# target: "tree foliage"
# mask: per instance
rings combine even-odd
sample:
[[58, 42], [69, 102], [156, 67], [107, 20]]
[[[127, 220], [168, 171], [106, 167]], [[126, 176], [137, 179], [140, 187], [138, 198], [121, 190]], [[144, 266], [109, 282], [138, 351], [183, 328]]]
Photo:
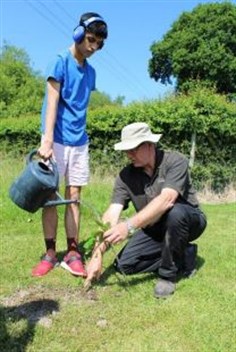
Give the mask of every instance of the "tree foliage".
[[177, 21], [173, 23], [172, 27], [166, 34], [161, 41], [154, 42], [150, 48], [152, 56], [149, 62], [149, 73], [151, 78], [164, 84], [171, 84], [174, 77], [176, 80], [176, 86], [177, 90], [188, 91], [197, 82], [201, 82], [202, 85], [214, 87], [218, 93], [231, 94], [236, 92], [236, 6], [229, 2], [220, 3], [200, 4], [191, 12], [184, 12]]
[[[45, 80], [38, 72], [33, 70], [30, 64], [30, 59], [28, 55], [25, 51], [14, 46], [11, 46], [5, 43], [2, 48], [0, 56], [0, 74], [1, 78], [0, 85], [0, 117], [15, 117], [29, 114], [35, 114], [40, 113], [41, 109], [45, 86]], [[121, 106], [124, 100], [124, 96], [119, 96], [113, 101], [108, 94], [102, 92], [96, 91], [91, 96], [89, 107], [90, 110], [109, 105], [114, 106]]]
[[4, 44], [0, 56], [0, 74], [1, 78], [0, 83], [0, 117], [19, 116], [31, 113], [39, 113], [41, 108], [44, 86], [44, 79], [30, 67], [30, 60], [27, 53], [23, 49], [19, 49], [15, 47]]
[[99, 107], [112, 106], [122, 106], [123, 104], [124, 98], [123, 96], [119, 96], [113, 101], [109, 95], [103, 92], [98, 91], [94, 91], [91, 95], [89, 105], [89, 110], [93, 110], [99, 108]]

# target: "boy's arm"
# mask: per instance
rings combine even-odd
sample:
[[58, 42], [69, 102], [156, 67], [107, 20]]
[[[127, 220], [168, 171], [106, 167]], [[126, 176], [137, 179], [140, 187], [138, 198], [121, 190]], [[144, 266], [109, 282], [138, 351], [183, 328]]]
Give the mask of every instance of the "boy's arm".
[[53, 143], [54, 129], [56, 121], [57, 115], [58, 104], [60, 93], [60, 83], [52, 79], [48, 79], [47, 84], [47, 105], [46, 112], [45, 129], [40, 148], [38, 149], [38, 153], [40, 157], [41, 157], [45, 160], [49, 159], [52, 156], [53, 152]]

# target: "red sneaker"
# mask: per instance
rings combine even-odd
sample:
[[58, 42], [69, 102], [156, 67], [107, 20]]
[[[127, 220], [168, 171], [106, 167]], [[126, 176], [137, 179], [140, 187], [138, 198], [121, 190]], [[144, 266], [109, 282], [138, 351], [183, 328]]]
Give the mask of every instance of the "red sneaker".
[[64, 258], [62, 262], [61, 263], [62, 268], [69, 271], [72, 274], [76, 276], [86, 277], [87, 275], [86, 271], [83, 264], [81, 256], [79, 253], [72, 254], [68, 253]]
[[58, 263], [57, 258], [54, 258], [46, 254], [47, 255], [44, 255], [42, 259], [32, 270], [32, 276], [37, 277], [43, 276], [45, 275], [55, 267]]

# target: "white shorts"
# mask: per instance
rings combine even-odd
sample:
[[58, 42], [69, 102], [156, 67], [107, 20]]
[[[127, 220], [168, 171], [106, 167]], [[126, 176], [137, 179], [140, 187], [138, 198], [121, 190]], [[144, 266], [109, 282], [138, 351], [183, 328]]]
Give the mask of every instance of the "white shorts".
[[54, 157], [55, 161], [56, 161], [60, 178], [64, 177], [66, 186], [83, 186], [88, 184], [89, 178], [89, 145], [87, 144], [80, 146], [66, 146], [56, 143], [53, 144]]

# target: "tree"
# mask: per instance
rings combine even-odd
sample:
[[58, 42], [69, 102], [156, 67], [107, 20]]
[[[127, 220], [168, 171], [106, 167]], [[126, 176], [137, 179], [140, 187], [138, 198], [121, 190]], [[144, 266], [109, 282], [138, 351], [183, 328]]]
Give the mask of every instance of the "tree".
[[149, 73], [151, 78], [164, 84], [172, 84], [173, 78], [176, 79], [176, 90], [186, 92], [190, 90], [196, 84], [209, 87], [214, 87], [217, 92], [225, 94], [236, 94], [236, 6], [229, 2], [220, 3], [202, 4], [197, 6], [192, 12], [184, 12], [177, 21], [173, 23], [172, 28], [167, 32], [162, 41], [154, 42], [150, 48], [152, 56], [149, 62]]
[[113, 101], [109, 95], [103, 92], [97, 91], [93, 91], [95, 92], [92, 92], [90, 101], [89, 106], [89, 110], [93, 110], [100, 107], [109, 106], [122, 106], [123, 104], [123, 100], [126, 99], [122, 96], [119, 96]]
[[33, 71], [30, 65], [30, 60], [27, 54], [23, 49], [19, 49], [13, 46], [10, 46], [5, 43], [2, 48], [0, 56], [0, 74], [1, 78], [0, 83], [0, 117], [17, 116], [24, 115], [28, 113], [39, 113], [41, 108], [44, 91], [44, 81], [38, 72]]
[[[4, 43], [3, 47], [1, 48], [0, 59], [0, 117], [15, 117], [28, 114], [36, 114], [40, 113], [45, 89], [45, 79], [36, 71], [34, 71], [30, 65], [30, 59], [27, 53], [22, 49]], [[119, 96], [113, 101], [108, 94], [97, 91], [92, 93], [89, 108], [91, 110], [101, 107], [112, 105], [113, 106], [122, 106], [125, 98], [123, 96]]]

